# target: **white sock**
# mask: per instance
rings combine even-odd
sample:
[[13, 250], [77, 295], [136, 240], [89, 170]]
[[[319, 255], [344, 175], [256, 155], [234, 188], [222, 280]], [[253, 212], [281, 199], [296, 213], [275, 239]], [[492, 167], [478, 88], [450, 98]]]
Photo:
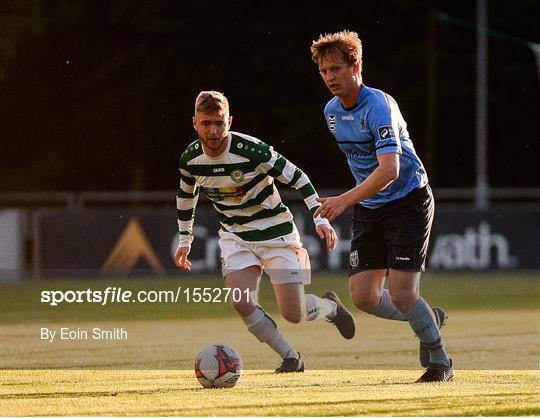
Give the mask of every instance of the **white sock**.
[[321, 298], [312, 294], [306, 294], [305, 297], [307, 312], [306, 321], [314, 321], [326, 317], [331, 318], [336, 315], [337, 305], [334, 301], [325, 298]]
[[267, 314], [265, 310], [257, 306], [253, 313], [246, 317], [241, 317], [250, 332], [261, 342], [265, 343], [283, 358], [299, 358], [299, 354], [294, 350], [292, 346], [288, 343], [280, 332], [274, 320]]

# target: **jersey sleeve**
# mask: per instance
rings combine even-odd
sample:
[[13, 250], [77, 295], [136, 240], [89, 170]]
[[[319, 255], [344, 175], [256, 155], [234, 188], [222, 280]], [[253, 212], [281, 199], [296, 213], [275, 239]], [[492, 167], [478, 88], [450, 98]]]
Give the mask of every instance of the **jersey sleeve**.
[[190, 247], [193, 240], [193, 235], [192, 233], [194, 220], [195, 210], [199, 194], [199, 189], [196, 183], [196, 178], [189, 173], [187, 165], [181, 158], [179, 172], [180, 170], [180, 180], [176, 195], [177, 215], [179, 234], [179, 247]]
[[[313, 215], [320, 205], [317, 201], [318, 195], [308, 176], [301, 170], [283, 156], [274, 150], [270, 145], [268, 149], [270, 155], [270, 159], [259, 164], [256, 170], [267, 175], [271, 176], [281, 182], [298, 191], [302, 197], [306, 205]], [[326, 219], [321, 219], [317, 216], [316, 224], [322, 224], [326, 223]]]
[[367, 113], [367, 121], [375, 142], [376, 154], [379, 155], [391, 153], [402, 154], [402, 149], [399, 134], [399, 128], [397, 122], [393, 116], [390, 103], [378, 103]]

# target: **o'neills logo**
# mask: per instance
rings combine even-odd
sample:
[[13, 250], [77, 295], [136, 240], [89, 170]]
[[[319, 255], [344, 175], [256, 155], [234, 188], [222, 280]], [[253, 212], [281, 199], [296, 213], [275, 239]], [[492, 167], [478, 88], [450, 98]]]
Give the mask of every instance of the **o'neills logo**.
[[162, 274], [166, 272], [152, 247], [140, 223], [137, 218], [132, 218], [128, 223], [103, 266], [101, 269], [101, 274], [114, 274], [127, 275], [136, 265], [141, 258], [145, 260], [153, 269], [157, 273]]

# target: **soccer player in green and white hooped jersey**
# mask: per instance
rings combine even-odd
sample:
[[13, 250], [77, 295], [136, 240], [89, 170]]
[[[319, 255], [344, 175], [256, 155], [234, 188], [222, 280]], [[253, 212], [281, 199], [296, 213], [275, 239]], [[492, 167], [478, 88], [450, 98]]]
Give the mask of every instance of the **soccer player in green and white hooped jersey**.
[[[180, 186], [177, 193], [178, 222], [180, 237], [175, 259], [178, 267], [189, 270], [191, 266], [188, 256], [193, 239], [192, 230], [199, 189], [211, 200], [220, 220], [219, 242], [222, 259], [222, 271], [227, 287], [241, 290], [242, 300], [231, 302], [251, 333], [261, 342], [265, 343], [284, 359], [275, 372], [279, 373], [304, 371], [304, 360], [282, 335], [271, 317], [258, 305], [257, 298], [259, 283], [263, 269], [271, 277], [280, 313], [289, 322], [296, 323], [326, 318], [335, 325], [346, 339], [354, 337], [355, 327], [353, 318], [333, 291], [328, 291], [321, 297], [304, 293], [304, 285], [310, 283], [310, 268], [309, 257], [301, 242], [290, 211], [282, 202], [274, 183], [274, 178], [299, 191], [312, 214], [318, 207], [316, 191], [304, 173], [262, 141], [247, 135], [229, 131], [232, 120], [227, 99], [221, 92], [203, 91], [196, 98], [193, 124], [199, 138], [188, 146], [180, 158]], [[328, 249], [333, 250], [337, 243], [337, 235], [327, 220], [319, 217], [314, 220], [318, 235], [325, 240]]]

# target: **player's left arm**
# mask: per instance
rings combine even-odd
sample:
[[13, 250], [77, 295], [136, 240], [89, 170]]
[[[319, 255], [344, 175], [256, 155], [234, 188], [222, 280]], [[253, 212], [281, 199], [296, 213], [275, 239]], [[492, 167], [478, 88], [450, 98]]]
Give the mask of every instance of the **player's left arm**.
[[[308, 176], [300, 169], [271, 147], [268, 147], [272, 157], [266, 162], [258, 167], [260, 169], [265, 170], [266, 174], [270, 175], [282, 183], [298, 191], [302, 197], [306, 205], [312, 214], [314, 215], [319, 206], [318, 200], [319, 197]], [[337, 235], [327, 219], [322, 217], [313, 215], [315, 226], [316, 232], [322, 240], [325, 240], [328, 250], [333, 250], [336, 248], [338, 241]]]

